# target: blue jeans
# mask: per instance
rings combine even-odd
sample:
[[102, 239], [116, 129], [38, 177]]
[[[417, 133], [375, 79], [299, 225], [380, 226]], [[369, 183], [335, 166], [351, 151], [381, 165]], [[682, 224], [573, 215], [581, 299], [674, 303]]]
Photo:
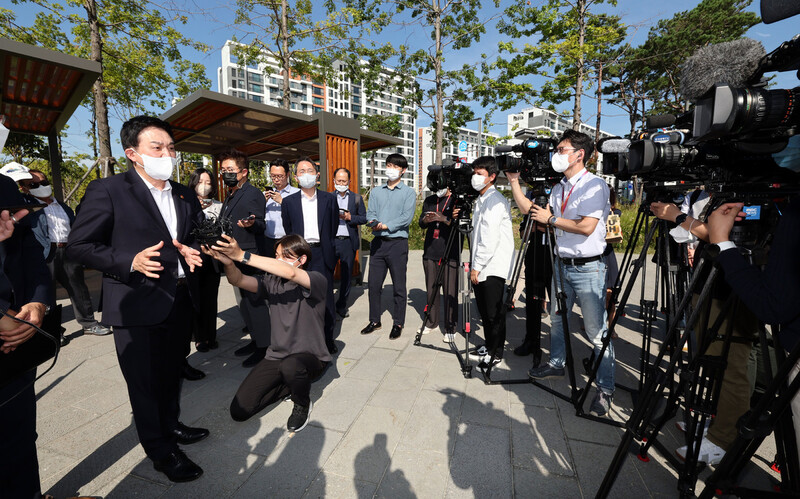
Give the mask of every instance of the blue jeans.
[[[586, 336], [594, 346], [595, 355], [598, 355], [602, 345], [602, 338], [607, 332], [607, 315], [605, 307], [605, 286], [606, 264], [601, 260], [575, 266], [563, 264], [559, 259], [554, 270], [550, 317], [551, 321], [550, 344], [550, 365], [557, 368], [563, 368], [565, 364], [565, 344], [562, 323], [563, 317], [568, 317], [573, 305], [577, 301], [581, 309]], [[613, 344], [609, 343], [604, 355], [597, 374], [597, 385], [607, 394], [613, 394], [615, 363]], [[563, 272], [563, 290], [566, 295], [566, 310], [564, 315], [557, 314], [556, 285], [562, 286], [561, 276]]]

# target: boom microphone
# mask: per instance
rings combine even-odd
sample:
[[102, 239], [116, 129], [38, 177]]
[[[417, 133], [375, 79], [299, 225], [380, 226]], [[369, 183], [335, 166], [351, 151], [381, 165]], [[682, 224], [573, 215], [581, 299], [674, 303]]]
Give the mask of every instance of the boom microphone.
[[762, 43], [749, 38], [743, 38], [737, 40], [703, 47], [699, 49], [681, 65], [681, 71], [680, 92], [684, 98], [694, 101], [702, 97], [717, 84], [727, 84], [732, 87], [741, 88], [759, 70], [762, 60], [767, 55]]
[[769, 24], [775, 22], [788, 18], [800, 13], [800, 3], [795, 0], [761, 0], [760, 5], [760, 10], [762, 19], [765, 24]]
[[666, 128], [670, 127], [676, 123], [676, 116], [669, 114], [663, 114], [659, 115], [646, 116], [646, 129], [651, 130], [662, 128]]
[[605, 154], [610, 153], [626, 153], [628, 150], [631, 143], [631, 139], [619, 138], [611, 138], [607, 139], [600, 144], [600, 151]]
[[509, 145], [498, 145], [496, 146], [495, 147], [495, 153], [502, 153], [513, 152], [513, 146]]

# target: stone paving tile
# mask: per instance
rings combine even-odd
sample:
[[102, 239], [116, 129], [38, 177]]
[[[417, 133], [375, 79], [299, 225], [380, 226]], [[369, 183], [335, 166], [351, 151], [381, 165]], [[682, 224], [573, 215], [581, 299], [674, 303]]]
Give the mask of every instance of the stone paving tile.
[[513, 497], [512, 470], [509, 452], [509, 430], [469, 423], [459, 424], [454, 452], [451, 462], [446, 497]]
[[[208, 412], [212, 411], [220, 407], [229, 407], [232, 399], [242, 381], [226, 377], [208, 377], [203, 380], [209, 379], [203, 390], [196, 390], [182, 396], [181, 399], [181, 411], [180, 418], [183, 423], [191, 426], [194, 422]], [[185, 382], [184, 386], [190, 383]]]
[[[571, 452], [574, 457], [578, 479], [584, 496], [594, 496], [598, 490], [606, 473], [608, 465], [611, 461], [616, 450], [616, 446], [606, 445], [580, 441], [570, 440], [569, 444]], [[645, 497], [651, 495], [642, 477], [633, 462], [634, 459], [627, 459], [620, 470], [609, 497]], [[608, 442], [614, 444], [618, 443], [618, 439]]]
[[439, 352], [428, 371], [428, 375], [423, 386], [424, 389], [443, 391], [454, 391], [463, 393], [466, 389], [467, 381], [463, 376], [461, 372], [457, 357], [449, 353]]
[[370, 400], [369, 405], [380, 407], [391, 408], [406, 412], [410, 412], [418, 396], [427, 373], [423, 370], [414, 368], [399, 366], [393, 366], [383, 379], [382, 383], [375, 392], [373, 396]]
[[[514, 475], [514, 489], [515, 497], [520, 498], [557, 499], [577, 497], [581, 497], [581, 491], [577, 479], [558, 475], [545, 472], [533, 471], [529, 469], [515, 467], [513, 471]], [[593, 494], [584, 494], [583, 497], [593, 497]]]
[[40, 415], [45, 417], [62, 412], [65, 408], [65, 401], [69, 401], [68, 405], [97, 414], [92, 406], [84, 403], [87, 398], [99, 391], [115, 388], [116, 384], [110, 380], [94, 376], [87, 376], [77, 379], [65, 378], [61, 377], [47, 386], [37, 387], [38, 398], [37, 403], [37, 411]]
[[455, 440], [455, 434], [464, 401], [464, 394], [457, 392], [422, 390], [412, 411], [398, 446], [398, 451], [433, 451], [447, 456], [451, 456]]
[[238, 451], [228, 450], [225, 455], [225, 459], [221, 459], [210, 452], [191, 452], [190, 457], [205, 471], [202, 478], [191, 482], [175, 484], [169, 488], [162, 497], [166, 498], [213, 497], [226, 497], [231, 495], [239, 489], [254, 473], [263, 464], [264, 456], [248, 453], [244, 448]]
[[134, 429], [132, 416], [128, 407], [120, 407], [112, 411], [101, 414], [89, 424], [80, 427], [58, 438], [52, 440], [48, 443], [49, 447], [60, 450], [77, 459], [89, 455], [92, 451], [111, 439], [116, 435], [128, 429]]
[[461, 416], [461, 421], [493, 426], [508, 429], [510, 424], [508, 414], [508, 392], [497, 385], [487, 385], [480, 381], [475, 380], [467, 384], [467, 389]]
[[391, 464], [386, 472], [376, 493], [376, 497], [392, 499], [398, 498], [435, 497], [443, 497], [446, 489], [447, 479], [449, 473], [448, 458], [446, 454], [430, 451], [406, 451], [398, 450], [393, 454]]
[[365, 355], [357, 361], [356, 365], [347, 373], [347, 378], [356, 378], [370, 380], [379, 380], [383, 378], [392, 366], [399, 355], [397, 351], [384, 348], [374, 347], [367, 351]]
[[[323, 471], [317, 477], [308, 489], [303, 497], [311, 499], [330, 498], [354, 498], [365, 499], [374, 497], [377, 486], [375, 483], [367, 482], [356, 480], [350, 477], [346, 477]], [[241, 499], [246, 499], [243, 495]]]
[[[402, 351], [396, 362], [396, 365], [421, 369], [428, 370], [435, 359], [437, 355], [437, 351], [429, 348], [409, 347]], [[422, 344], [429, 345], [446, 347], [446, 344], [440, 341], [439, 336], [434, 333], [423, 336]]]
[[156, 483], [132, 475], [124, 474], [119, 476], [116, 480], [100, 489], [96, 495], [106, 499], [147, 498], [145, 499], [160, 497], [169, 489], [169, 486]]
[[325, 422], [322, 426], [344, 432], [348, 430], [351, 425], [356, 419], [364, 406], [379, 384], [379, 380], [373, 381], [351, 378], [342, 378], [336, 385], [326, 392], [326, 396], [315, 404], [312, 414], [312, 425], [316, 421]]
[[52, 441], [98, 418], [99, 415], [87, 410], [66, 406], [60, 412], [52, 413], [43, 417], [37, 417], [37, 423], [36, 428], [38, 436], [37, 441], [37, 445], [47, 445]]
[[313, 426], [308, 426], [301, 431], [283, 439], [262, 465], [251, 474], [247, 480], [236, 492], [237, 497], [301, 497], [317, 476], [325, 462], [342, 439], [342, 433]]
[[511, 437], [512, 461], [515, 468], [526, 468], [547, 475], [575, 476], [575, 474], [568, 446], [561, 427], [557, 410], [540, 407], [511, 404]]
[[323, 469], [342, 476], [349, 476], [360, 480], [378, 484], [391, 460], [391, 455], [396, 447], [408, 418], [408, 413], [391, 409], [367, 406], [352, 426], [350, 430], [325, 464]]

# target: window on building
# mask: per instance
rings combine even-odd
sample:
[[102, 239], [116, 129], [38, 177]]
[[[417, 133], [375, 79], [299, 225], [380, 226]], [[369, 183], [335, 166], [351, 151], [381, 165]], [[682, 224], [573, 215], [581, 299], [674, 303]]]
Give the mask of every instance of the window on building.
[[254, 84], [251, 83], [249, 86], [249, 91], [257, 93], [263, 93], [263, 87], [262, 85]]
[[237, 88], [237, 80], [233, 79], [232, 81], [231, 79], [231, 88]]
[[318, 107], [314, 106], [313, 109], [313, 113], [323, 112], [323, 108], [322, 107]]
[[238, 77], [242, 79], [246, 78], [245, 77], [245, 71], [242, 69], [238, 69]]
[[315, 95], [321, 96], [324, 95], [324, 89], [320, 87], [312, 87], [312, 94]]
[[352, 86], [351, 89], [351, 93], [354, 95], [360, 95], [360, 87], [356, 86]]
[[258, 95], [253, 95], [249, 97], [252, 99], [251, 100], [257, 103], [262, 103], [263, 101], [262, 97]]
[[360, 113], [361, 111], [361, 106], [356, 104], [353, 104], [352, 109], [352, 111], [356, 113]]
[[313, 104], [316, 105], [322, 106], [323, 104], [323, 99], [319, 97], [313, 97], [312, 100]]
[[333, 98], [334, 94], [334, 91], [331, 89], [329, 89], [329, 94], [327, 95], [331, 98]]
[[353, 95], [352, 100], [355, 103], [360, 103], [361, 101], [360, 97], [356, 95]]
[[231, 68], [231, 76], [235, 78], [237, 76], [237, 72], [236, 68]]
[[264, 80], [262, 75], [261, 74], [249, 72], [248, 75], [250, 81], [256, 83], [263, 83]]

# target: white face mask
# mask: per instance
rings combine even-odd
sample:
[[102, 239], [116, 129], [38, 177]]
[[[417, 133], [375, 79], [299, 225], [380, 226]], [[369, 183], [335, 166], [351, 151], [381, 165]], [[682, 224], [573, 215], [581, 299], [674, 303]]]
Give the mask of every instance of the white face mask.
[[205, 198], [209, 196], [212, 190], [211, 185], [199, 184], [196, 187], [196, 191], [199, 196], [203, 198]]
[[156, 180], [168, 180], [172, 175], [177, 159], [170, 156], [162, 157], [152, 157], [147, 155], [143, 155], [134, 150], [142, 159], [142, 165], [147, 175]]
[[448, 189], [446, 188], [442, 189], [441, 189], [436, 192], [437, 197], [441, 198], [445, 196], [447, 193]]
[[293, 267], [295, 267], [294, 263], [299, 261], [299, 257], [289, 261], [290, 260], [285, 260], [282, 258], [278, 258], [277, 260], [290, 265]]
[[303, 188], [308, 189], [315, 187], [317, 182], [317, 174], [306, 173], [298, 176], [298, 181], [299, 185]]
[[563, 154], [554, 153], [551, 159], [551, 165], [556, 172], [562, 173], [571, 166], [575, 162], [571, 163], [569, 161], [569, 153]]
[[45, 186], [43, 185], [31, 190], [30, 188], [29, 193], [38, 198], [47, 198], [51, 196], [52, 192], [52, 186], [50, 185]]
[[397, 169], [393, 168], [387, 168], [386, 171], [386, 175], [389, 181], [394, 181], [398, 180], [401, 176], [401, 171]]
[[334, 186], [336, 190], [337, 191], [341, 193], [347, 192], [347, 191], [349, 187], [348, 185], [343, 185], [335, 184]]
[[489, 178], [478, 174], [473, 174], [471, 178], [471, 185], [475, 190], [480, 192], [485, 186], [487, 179]]

